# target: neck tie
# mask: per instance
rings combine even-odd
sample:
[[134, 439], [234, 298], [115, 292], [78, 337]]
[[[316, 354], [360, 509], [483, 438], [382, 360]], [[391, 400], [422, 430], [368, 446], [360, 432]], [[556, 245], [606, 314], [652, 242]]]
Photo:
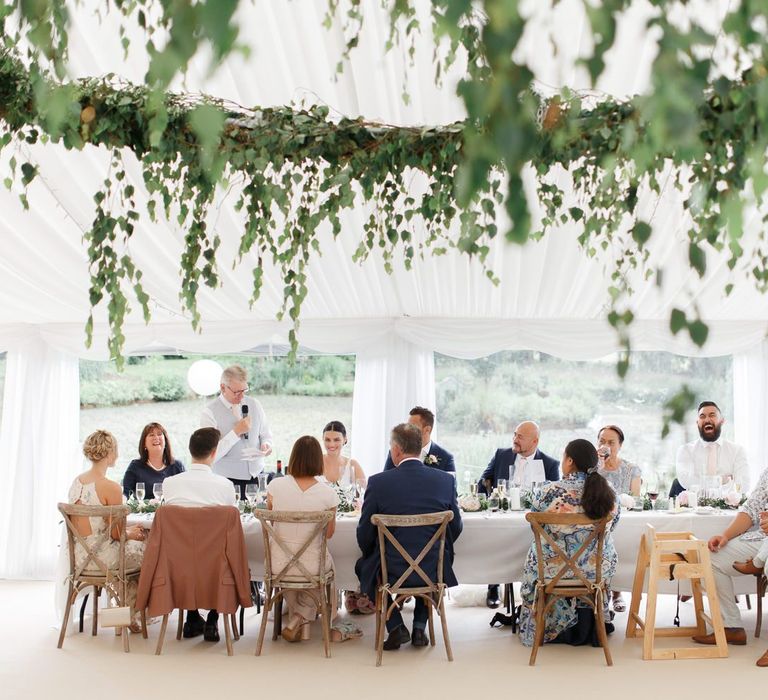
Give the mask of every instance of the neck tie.
[[519, 455], [516, 461], [517, 465], [516, 470], [516, 480], [519, 486], [523, 486], [525, 479], [525, 470], [527, 463], [527, 459]]
[[709, 443], [707, 446], [708, 453], [707, 458], [707, 475], [712, 476], [717, 474], [718, 461], [717, 448], [718, 447], [716, 443]]

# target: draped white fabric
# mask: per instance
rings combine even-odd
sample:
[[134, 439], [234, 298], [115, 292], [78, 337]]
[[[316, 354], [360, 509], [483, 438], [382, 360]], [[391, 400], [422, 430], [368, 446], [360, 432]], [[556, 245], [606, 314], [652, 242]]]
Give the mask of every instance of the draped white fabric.
[[[501, 282], [493, 286], [479, 263], [451, 249], [445, 256], [416, 259], [410, 272], [396, 258], [389, 276], [376, 252], [363, 264], [351, 261], [369, 211], [364, 205], [344, 215], [338, 239], [323, 231], [319, 255], [312, 253], [298, 339], [309, 350], [357, 355], [352, 437], [355, 452], [373, 472], [383, 465], [388, 431], [416, 403], [435, 408], [433, 351], [469, 359], [506, 349], [532, 349], [571, 359], [599, 358], [617, 350], [616, 336], [606, 321], [610, 267], [617, 253], [611, 247], [590, 258], [578, 244], [576, 227], [563, 227], [521, 248], [495, 239], [487, 261]], [[16, 194], [0, 189], [0, 350], [9, 350], [0, 449], [0, 469], [5, 482], [0, 492], [0, 576], [46, 576], [53, 570], [55, 507], [77, 465], [77, 357], [107, 359], [105, 304], [97, 310], [93, 346], [85, 349], [83, 328], [89, 311], [88, 262], [82, 238], [94, 215], [93, 195], [107, 174], [108, 154], [95, 148], [72, 153], [57, 145], [21, 146], [16, 160], [32, 162], [40, 171], [29, 191], [30, 211], [23, 211]], [[456, 71], [448, 75], [443, 86], [435, 84], [431, 41], [417, 40], [414, 66], [408, 66], [405, 48], [381, 53], [387, 33], [386, 12], [379, 0], [364, 0], [365, 28], [360, 45], [337, 80], [335, 67], [346, 41], [340, 30], [320, 28], [327, 0], [240, 4], [241, 37], [255, 46], [249, 58], [235, 56], [211, 76], [203, 59], [196, 61], [180, 90], [204, 92], [248, 106], [282, 105], [304, 98], [329, 105], [333, 113], [405, 125], [445, 123], [463, 118], [465, 110], [455, 94]], [[641, 209], [654, 226], [648, 266], [664, 270], [661, 286], [645, 280], [643, 270], [631, 271], [634, 349], [713, 355], [739, 354], [735, 387], [737, 438], [750, 447], [752, 466], [765, 464], [765, 410], [768, 394], [763, 350], [753, 350], [766, 336], [768, 297], [755, 291], [746, 270], [727, 268], [727, 252], [707, 249], [707, 275], [699, 280], [687, 263], [686, 214], [670, 181], [659, 195], [641, 192]], [[153, 321], [145, 326], [135, 303], [125, 325], [126, 352], [232, 353], [287, 341], [289, 324], [274, 320], [283, 298], [280, 271], [266, 264], [261, 298], [250, 307], [252, 254], [234, 269], [243, 225], [234, 194], [219, 195], [209, 222], [223, 240], [217, 257], [221, 287], [199, 292], [202, 332], [194, 332], [180, 304], [178, 263], [186, 232], [173, 220], [153, 224], [142, 216], [129, 246], [151, 300]], [[586, 70], [576, 62], [592, 47], [580, 0], [563, 0], [555, 6], [531, 0], [521, 4], [534, 18], [518, 49], [544, 91], [564, 85], [577, 89], [590, 88]], [[98, 2], [105, 24], [99, 25], [94, 12], [77, 10], [70, 38], [71, 71], [77, 77], [111, 72], [140, 83], [147, 60], [133, 47], [124, 59], [113, 16]], [[648, 87], [655, 42], [644, 27], [651, 5], [638, 0], [619, 22], [617, 48], [608, 55], [608, 69], [596, 87], [614, 96], [641, 93]], [[703, 351], [668, 330], [669, 311], [699, 309], [710, 326], [710, 338]], [[728, 0], [689, 2], [690, 10], [719, 23]], [[127, 179], [134, 185], [139, 209], [147, 198], [138, 162], [126, 154]], [[762, 219], [755, 213], [741, 242], [747, 261], [757, 243]], [[403, 75], [412, 99], [406, 106], [401, 99]], [[425, 0], [419, 13], [425, 27], [429, 3]], [[736, 285], [728, 298], [721, 292], [728, 280]], [[142, 32], [135, 31], [134, 47], [144, 44]], [[20, 536], [6, 537], [11, 520]], [[529, 196], [535, 219], [538, 204]]]
[[735, 441], [745, 446], [750, 468], [751, 483], [755, 484], [761, 472], [768, 467], [768, 383], [768, 341], [764, 340], [748, 350], [734, 355], [733, 362], [734, 416]]
[[369, 474], [382, 471], [389, 447], [388, 441], [390, 429], [397, 424], [406, 421], [411, 407], [419, 405], [436, 410], [433, 353], [402, 340], [396, 336], [391, 336], [380, 347], [357, 353], [353, 401], [353, 420], [354, 431], [351, 437], [353, 452]]
[[4, 392], [4, 407], [0, 429], [0, 521], [0, 578], [48, 578], [54, 570], [57, 554], [59, 514], [55, 503], [65, 498], [67, 488], [82, 461], [78, 456], [79, 422], [79, 381], [78, 360], [76, 356], [55, 350], [37, 338], [29, 338], [26, 342], [15, 345], [8, 351]]

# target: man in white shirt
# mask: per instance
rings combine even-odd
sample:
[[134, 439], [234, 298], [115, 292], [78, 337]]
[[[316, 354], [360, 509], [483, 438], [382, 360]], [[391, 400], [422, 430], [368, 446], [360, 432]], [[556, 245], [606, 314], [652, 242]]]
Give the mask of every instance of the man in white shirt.
[[[219, 505], [236, 507], [235, 490], [230, 480], [212, 472], [212, 466], [216, 459], [217, 449], [221, 436], [216, 428], [209, 427], [199, 429], [192, 434], [189, 441], [189, 450], [193, 460], [187, 471], [165, 479], [163, 483], [163, 498], [167, 505], [190, 507], [198, 507]], [[188, 610], [182, 636], [189, 638], [203, 634], [206, 641], [219, 641], [218, 622], [218, 614], [216, 610], [210, 610], [205, 624], [198, 610]]]
[[749, 491], [749, 469], [745, 448], [722, 437], [721, 432], [725, 420], [715, 402], [703, 401], [698, 408], [697, 426], [700, 437], [696, 440], [681, 446], [676, 454], [676, 477], [683, 491], [697, 485], [700, 490], [706, 488], [706, 477], [720, 477], [719, 483], [723, 485], [729, 484], [744, 493]]
[[245, 395], [248, 389], [246, 369], [238, 365], [233, 365], [223, 370], [220, 386], [220, 395], [205, 406], [201, 417], [200, 426], [218, 428], [222, 436], [219, 443], [213, 469], [215, 473], [227, 478], [240, 489], [240, 497], [244, 499], [244, 489], [247, 484], [257, 482], [257, 478], [264, 468], [264, 457], [272, 453], [272, 437], [263, 408], [257, 400]]

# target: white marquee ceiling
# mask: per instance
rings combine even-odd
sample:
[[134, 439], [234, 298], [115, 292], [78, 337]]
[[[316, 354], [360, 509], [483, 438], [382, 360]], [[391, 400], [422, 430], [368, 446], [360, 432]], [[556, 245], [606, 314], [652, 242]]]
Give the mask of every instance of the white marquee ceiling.
[[[491, 254], [491, 266], [502, 281], [496, 288], [486, 279], [480, 265], [457, 253], [418, 261], [410, 273], [398, 263], [390, 276], [376, 258], [359, 265], [351, 261], [367, 213], [361, 209], [345, 216], [343, 233], [335, 240], [326, 235], [322, 255], [312, 261], [300, 339], [304, 344], [321, 350], [356, 351], [394, 333], [420, 344], [467, 357], [507, 347], [533, 347], [569, 357], [610, 353], [616, 342], [604, 319], [607, 300], [605, 259], [590, 260], [577, 245], [575, 229], [556, 230], [542, 241], [521, 248], [498, 242]], [[253, 48], [250, 58], [233, 57], [214, 75], [208, 77], [204, 59], [197, 62], [180, 89], [205, 92], [249, 106], [279, 105], [302, 99], [324, 102], [346, 116], [362, 115], [398, 124], [435, 124], [460, 119], [464, 112], [450, 85], [434, 85], [431, 41], [421, 38], [414, 67], [407, 67], [398, 48], [384, 55], [385, 21], [379, 2], [365, 2], [367, 28], [362, 42], [338, 81], [333, 73], [344, 43], [339, 30], [326, 31], [321, 25], [326, 0], [296, 0], [284, 3], [258, 2], [241, 7], [242, 36]], [[39, 165], [40, 175], [30, 189], [31, 211], [23, 211], [15, 194], [0, 190], [0, 350], [33, 326], [53, 343], [85, 355], [83, 326], [89, 310], [87, 258], [81, 238], [93, 215], [92, 196], [107, 171], [107, 155], [91, 147], [77, 154], [51, 145], [29, 148], [23, 156]], [[193, 334], [180, 309], [178, 260], [184, 233], [176, 225], [141, 222], [129, 246], [132, 256], [144, 274], [144, 284], [153, 301], [153, 323], [146, 329], [136, 308], [128, 326], [128, 350], [174, 347], [189, 350], [239, 350], [285, 339], [287, 326], [274, 320], [282, 295], [282, 282], [274, 269], [268, 272], [260, 301], [249, 309], [252, 258], [232, 271], [242, 226], [231, 197], [221, 199], [214, 216], [222, 242], [219, 264], [222, 287], [200, 294], [203, 335]], [[648, 196], [644, 205], [653, 215], [652, 261], [665, 268], [663, 289], [637, 277], [632, 305], [638, 318], [635, 347], [691, 350], [687, 343], [667, 337], [667, 317], [672, 306], [691, 309], [691, 292], [704, 316], [715, 323], [708, 353], [724, 353], [750, 346], [765, 335], [768, 299], [754, 292], [751, 283], [739, 284], [730, 299], [721, 293], [729, 274], [723, 257], [711, 250], [707, 278], [702, 282], [688, 271], [682, 209], [670, 185], [660, 201]], [[539, 15], [520, 46], [542, 86], [588, 87], [586, 74], [573, 60], [590, 49], [579, 2], [564, 0], [553, 14], [531, 0], [529, 5]], [[113, 22], [102, 24], [79, 8], [70, 41], [71, 69], [75, 77], [113, 72], [139, 82], [147, 66], [135, 51], [124, 61]], [[655, 46], [643, 28], [648, 6], [638, 1], [621, 26], [619, 45], [598, 88], [622, 96], [645, 90]], [[105, 355], [104, 326], [99, 324], [92, 356]], [[134, 160], [128, 168], [138, 191], [143, 193], [140, 170]], [[403, 70], [413, 102], [405, 106], [401, 99]], [[541, 34], [552, 30], [558, 53]], [[707, 3], [721, 13], [725, 2]]]

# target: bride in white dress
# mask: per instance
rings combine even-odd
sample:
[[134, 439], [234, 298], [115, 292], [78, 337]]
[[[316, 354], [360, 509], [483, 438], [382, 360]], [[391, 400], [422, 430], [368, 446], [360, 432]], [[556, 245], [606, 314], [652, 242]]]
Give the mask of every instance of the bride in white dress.
[[[121, 505], [123, 501], [121, 488], [119, 484], [106, 478], [106, 471], [114, 465], [118, 455], [117, 442], [113, 435], [107, 431], [99, 430], [87, 437], [83, 445], [83, 453], [92, 463], [92, 468], [76, 477], [69, 489], [68, 500], [71, 504], [100, 506]], [[80, 534], [105, 565], [116, 568], [119, 562], [119, 531], [115, 526], [110, 533], [108, 522], [103, 518], [73, 517], [72, 522]], [[146, 533], [140, 525], [126, 528], [125, 570], [135, 570], [141, 567], [144, 551]], [[127, 585], [127, 604], [132, 607], [135, 601], [137, 584], [134, 578]], [[78, 566], [82, 564], [87, 555], [81, 544], [75, 543], [75, 559]], [[133, 632], [141, 628], [137, 619], [138, 613], [134, 611], [134, 620], [131, 626]], [[92, 561], [91, 566], [97, 571], [97, 566]]]

